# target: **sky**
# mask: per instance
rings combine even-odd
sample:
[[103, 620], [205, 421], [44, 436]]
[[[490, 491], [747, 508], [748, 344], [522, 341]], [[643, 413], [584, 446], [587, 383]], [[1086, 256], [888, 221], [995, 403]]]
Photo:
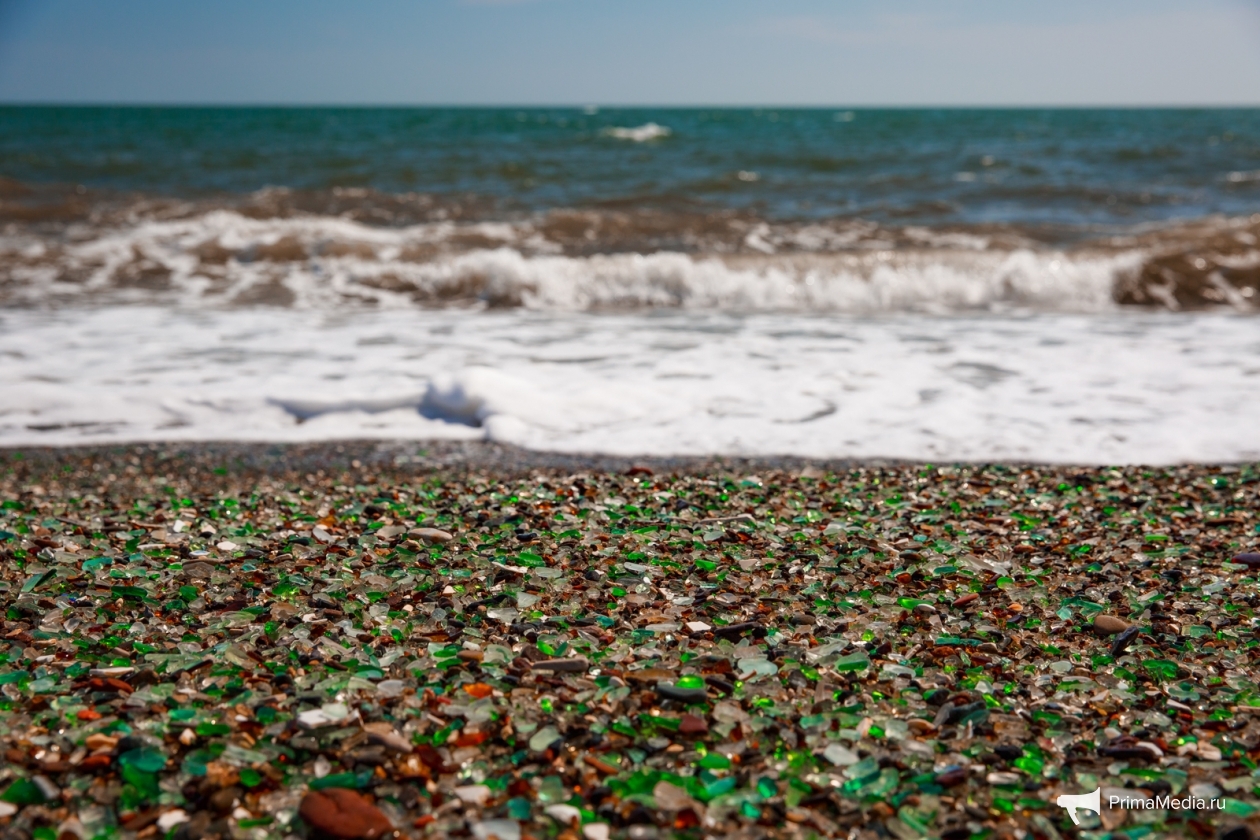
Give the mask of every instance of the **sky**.
[[216, 0], [210, 4], [159, 0], [0, 0], [0, 102], [213, 104], [722, 105], [1260, 105], [1260, 0], [359, 0]]

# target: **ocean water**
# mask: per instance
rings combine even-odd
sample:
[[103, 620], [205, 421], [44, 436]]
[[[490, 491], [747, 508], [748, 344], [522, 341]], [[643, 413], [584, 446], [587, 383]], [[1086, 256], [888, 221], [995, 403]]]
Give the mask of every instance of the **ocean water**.
[[1260, 110], [224, 109], [0, 108], [0, 446], [159, 439], [490, 438], [537, 448], [626, 453], [718, 453], [1102, 463], [1242, 460], [1260, 457], [1253, 407], [1260, 389]]

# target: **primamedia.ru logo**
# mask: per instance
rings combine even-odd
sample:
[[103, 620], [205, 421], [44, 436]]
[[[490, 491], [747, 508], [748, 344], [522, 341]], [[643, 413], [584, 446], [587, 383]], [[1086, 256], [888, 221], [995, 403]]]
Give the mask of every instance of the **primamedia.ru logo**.
[[[1189, 796], [1185, 797], [1159, 796], [1144, 793], [1138, 794], [1125, 791], [1114, 792], [1113, 787], [1106, 798], [1106, 806], [1110, 809], [1139, 810], [1183, 810], [1200, 811], [1223, 810], [1223, 803], [1220, 799]], [[1100, 787], [1087, 794], [1062, 794], [1056, 800], [1056, 804], [1068, 811], [1073, 824], [1080, 826], [1079, 810], [1086, 810], [1100, 813], [1103, 801]]]
[[1108, 797], [1107, 802], [1109, 808], [1120, 808], [1128, 810], [1191, 810], [1196, 811], [1223, 810], [1223, 804], [1221, 800], [1213, 798], [1186, 797], [1178, 798], [1167, 796], [1117, 796], [1113, 795]]

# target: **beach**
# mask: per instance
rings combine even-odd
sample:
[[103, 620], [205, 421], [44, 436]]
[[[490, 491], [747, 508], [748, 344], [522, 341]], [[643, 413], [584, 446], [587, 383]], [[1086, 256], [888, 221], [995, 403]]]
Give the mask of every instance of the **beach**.
[[[1258, 474], [1252, 467], [1099, 468], [992, 465], [948, 466], [741, 460], [679, 461], [541, 455], [491, 444], [153, 445], [4, 452], [0, 466], [0, 545], [5, 553], [4, 741], [10, 801], [25, 805], [20, 818], [91, 836], [109, 828], [140, 837], [286, 833], [302, 819], [317, 830], [330, 803], [303, 791], [357, 791], [356, 830], [449, 836], [876, 836], [1052, 836], [1066, 818], [1053, 798], [1096, 788], [1119, 797], [1181, 796], [1219, 802], [1217, 809], [1149, 811], [1153, 822], [1177, 834], [1228, 829], [1250, 817], [1259, 714], [1254, 629]], [[1084, 830], [1108, 832], [1127, 812], [1106, 808], [1100, 816], [1081, 811]]]
[[[1260, 345], [1256, 339], [1260, 118], [1254, 110], [1096, 109], [0, 108], [0, 416], [0, 826], [19, 840], [377, 840], [386, 836], [582, 840], [724, 837], [989, 838], [1248, 837], [1260, 818], [1257, 631]], [[1130, 805], [1070, 816], [1055, 800], [1091, 793]]]

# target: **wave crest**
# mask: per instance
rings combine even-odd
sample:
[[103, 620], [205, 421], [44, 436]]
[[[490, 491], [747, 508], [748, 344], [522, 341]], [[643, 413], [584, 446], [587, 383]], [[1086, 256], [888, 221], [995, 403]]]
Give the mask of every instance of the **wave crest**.
[[[891, 230], [860, 221], [793, 225], [698, 217], [682, 247], [630, 248], [664, 240], [670, 229], [662, 221], [567, 211], [525, 221], [432, 222], [388, 229], [328, 216], [256, 219], [231, 210], [217, 210], [184, 219], [141, 219], [132, 224], [82, 229], [74, 236], [23, 232], [0, 238], [0, 305], [134, 302], [223, 306], [290, 306], [302, 308], [468, 306], [573, 311], [672, 308], [725, 311], [800, 311], [845, 313], [982, 311], [1021, 308], [1043, 311], [1098, 312], [1125, 305], [1187, 310], [1220, 305], [1251, 311], [1260, 289], [1260, 220], [1222, 220], [1068, 249], [1051, 249], [991, 231]], [[581, 243], [592, 238], [592, 252], [584, 252]]]
[[606, 129], [602, 132], [607, 136], [641, 143], [664, 138], [669, 136], [673, 133], [668, 127], [660, 125], [654, 122], [649, 122], [643, 125], [634, 127], [614, 127]]

